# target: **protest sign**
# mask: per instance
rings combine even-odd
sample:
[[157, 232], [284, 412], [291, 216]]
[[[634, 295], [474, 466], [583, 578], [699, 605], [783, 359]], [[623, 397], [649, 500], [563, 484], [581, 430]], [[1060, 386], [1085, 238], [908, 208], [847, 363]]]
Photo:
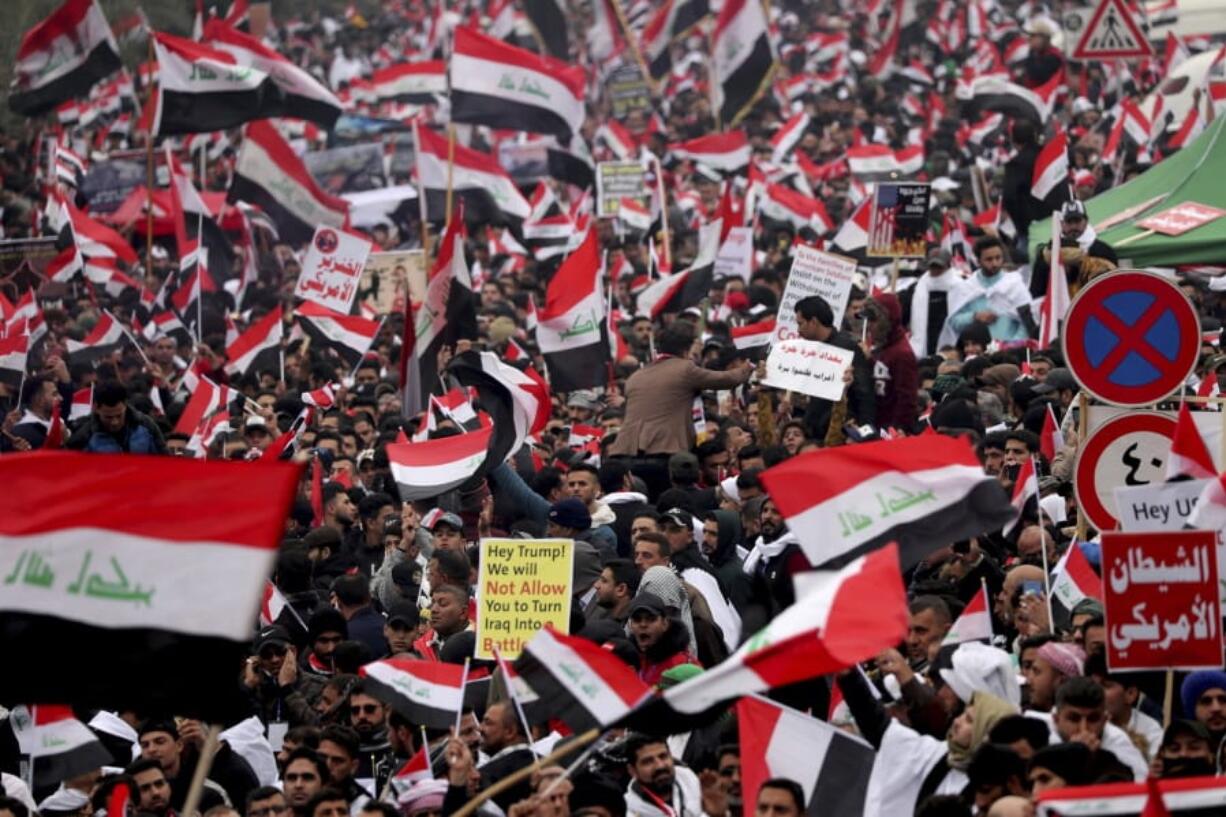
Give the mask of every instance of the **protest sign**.
[[1137, 222], [1139, 228], [1170, 236], [1178, 236], [1216, 220], [1226, 214], [1225, 210], [1189, 201], [1185, 201], [1171, 208], [1149, 216]]
[[1135, 671], [1161, 669], [1218, 669], [1222, 662], [1221, 612], [1219, 602], [1215, 531], [1180, 531], [1152, 533], [1107, 532], [1102, 534], [1102, 567], [1108, 666], [1111, 671]]
[[619, 120], [625, 120], [631, 113], [638, 112], [647, 117], [653, 112], [650, 86], [646, 81], [637, 63], [629, 61], [610, 72], [605, 83], [605, 94], [610, 103], [612, 116]]
[[884, 183], [878, 183], [873, 193], [870, 215], [870, 226], [866, 254], [870, 257], [923, 257], [927, 251], [926, 235], [929, 225], [930, 186], [926, 183]]
[[600, 162], [597, 166], [597, 218], [617, 217], [620, 199], [624, 197], [634, 198], [646, 203], [648, 194], [646, 183], [646, 173], [641, 163], [637, 161]]
[[726, 239], [720, 247], [715, 260], [713, 279], [740, 277], [748, 284], [751, 278], [753, 254], [753, 236], [751, 227], [731, 227]]
[[819, 295], [830, 305], [834, 314], [834, 327], [841, 326], [857, 265], [853, 259], [820, 251], [806, 246], [796, 246], [794, 250], [793, 262], [777, 317], [775, 336], [772, 342], [798, 337], [796, 333], [795, 303], [802, 298], [812, 295]]
[[321, 226], [317, 228], [303, 264], [294, 295], [305, 300], [309, 300], [338, 312], [349, 313], [356, 296], [362, 271], [373, 245], [364, 235], [337, 228]]
[[303, 161], [312, 176], [327, 193], [334, 195], [342, 193], [376, 189], [387, 186], [384, 164], [384, 150], [381, 142], [359, 144], [305, 153]]
[[475, 659], [492, 660], [495, 648], [503, 658], [513, 660], [519, 656], [524, 644], [547, 624], [564, 633], [569, 632], [574, 544], [570, 539], [483, 539], [480, 544], [481, 554], [477, 596], [478, 616]]
[[766, 362], [766, 376], [762, 382], [771, 387], [798, 392], [815, 397], [835, 401], [841, 398], [844, 386], [843, 379], [845, 370], [851, 365], [854, 352], [823, 343], [796, 338], [779, 342], [772, 346]]
[[1114, 489], [1116, 515], [1123, 532], [1150, 532], [1180, 530], [1184, 528], [1196, 505], [1198, 498], [1209, 480], [1188, 480], [1188, 481], [1127, 486], [1119, 486]]
[[374, 252], [369, 255], [363, 268], [358, 289], [363, 304], [376, 314], [386, 315], [403, 311], [405, 294], [418, 290], [416, 303], [424, 299], [426, 274], [424, 256], [421, 250]]
[[84, 177], [79, 193], [90, 213], [96, 216], [111, 213], [118, 209], [134, 190], [146, 184], [147, 170], [143, 161], [126, 161], [113, 160], [93, 163]]
[[549, 176], [549, 162], [548, 145], [542, 141], [521, 144], [511, 141], [499, 143], [498, 150], [498, 162], [517, 184], [534, 183]]

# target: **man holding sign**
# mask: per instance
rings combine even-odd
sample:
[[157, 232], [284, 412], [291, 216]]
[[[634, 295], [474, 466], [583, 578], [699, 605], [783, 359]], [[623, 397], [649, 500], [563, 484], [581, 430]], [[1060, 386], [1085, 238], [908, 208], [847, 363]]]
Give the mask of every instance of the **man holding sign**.
[[[815, 341], [852, 352], [852, 381], [846, 395], [847, 403], [847, 419], [859, 425], [874, 424], [876, 420], [876, 405], [871, 364], [856, 340], [850, 334], [835, 328], [832, 306], [819, 296], [810, 296], [797, 301], [795, 308], [798, 333], [803, 340]], [[809, 438], [817, 440], [825, 440], [835, 401], [828, 399], [810, 398], [804, 419]]]

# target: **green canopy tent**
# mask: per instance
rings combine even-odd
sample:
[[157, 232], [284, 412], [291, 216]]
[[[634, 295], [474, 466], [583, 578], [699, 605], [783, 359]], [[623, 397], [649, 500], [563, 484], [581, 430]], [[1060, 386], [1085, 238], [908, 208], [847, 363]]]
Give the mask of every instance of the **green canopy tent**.
[[[1177, 236], [1155, 234], [1133, 239], [1145, 231], [1135, 226], [1138, 220], [1188, 201], [1226, 210], [1226, 118], [1216, 118], [1194, 142], [1123, 185], [1102, 193], [1086, 202], [1087, 212], [1101, 239], [1115, 248], [1124, 266], [1141, 267], [1170, 267], [1187, 264], [1226, 264], [1226, 216]], [[1050, 218], [1032, 224], [1030, 230], [1031, 258], [1037, 244], [1047, 241], [1051, 234]], [[1099, 225], [1124, 214], [1128, 216], [1104, 231]], [[1140, 207], [1135, 213], [1127, 211]]]

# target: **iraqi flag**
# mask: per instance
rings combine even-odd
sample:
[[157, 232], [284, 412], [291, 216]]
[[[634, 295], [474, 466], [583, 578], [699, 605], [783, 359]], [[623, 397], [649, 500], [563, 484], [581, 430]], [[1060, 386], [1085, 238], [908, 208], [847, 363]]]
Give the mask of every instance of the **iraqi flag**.
[[75, 391], [72, 396], [68, 418], [69, 423], [73, 423], [88, 417], [92, 411], [94, 385]]
[[1213, 478], [1218, 475], [1211, 456], [1186, 402], [1181, 401], [1175, 429], [1166, 463], [1166, 480], [1182, 476], [1190, 477], [1194, 479]]
[[32, 117], [46, 113], [62, 103], [85, 96], [96, 83], [122, 67], [118, 46], [97, 0], [68, 0], [23, 36], [17, 51], [8, 100], [10, 111]]
[[417, 442], [388, 444], [387, 451], [391, 472], [402, 502], [436, 497], [460, 486], [483, 473], [489, 445], [493, 435], [493, 426], [487, 426], [474, 431]]
[[29, 756], [33, 771], [33, 782], [36, 789], [52, 788], [69, 779], [115, 763], [115, 759], [89, 727], [75, 717], [70, 706], [57, 704], [33, 704], [28, 707], [30, 718], [13, 720], [14, 734], [23, 753]]
[[1040, 794], [1035, 801], [1038, 817], [1176, 817], [1198, 817], [1221, 814], [1226, 808], [1226, 777], [1206, 776], [1160, 780], [1152, 777], [1143, 782], [1109, 783], [1051, 789]]
[[407, 786], [425, 780], [432, 780], [434, 777], [427, 745], [423, 746], [393, 774], [393, 779], [398, 785]]
[[303, 331], [317, 343], [333, 350], [351, 369], [356, 367], [373, 343], [381, 325], [379, 321], [339, 313], [310, 301], [304, 301], [296, 310], [296, 317]]
[[725, 133], [718, 133], [700, 137], [684, 142], [669, 145], [669, 151], [675, 159], [688, 160], [729, 175], [740, 172], [749, 164], [751, 157], [751, 147], [747, 136], [743, 130], [736, 130]]
[[628, 720], [634, 728], [654, 734], [674, 734], [708, 718], [712, 710], [739, 696], [761, 692], [846, 669], [898, 643], [906, 632], [908, 619], [906, 590], [903, 586], [896, 545], [890, 544], [854, 560], [838, 571], [819, 571], [807, 585], [807, 591], [763, 629], [745, 641], [732, 656], [698, 676], [669, 689], [631, 715]]
[[537, 343], [545, 359], [552, 388], [562, 392], [599, 386], [607, 382], [608, 347], [604, 341], [605, 305], [600, 283], [602, 268], [595, 230], [590, 230], [577, 250], [566, 258], [548, 285], [545, 303], [538, 312]]
[[[1046, 292], [1040, 305], [1040, 329], [1038, 341], [1040, 349], [1045, 349], [1053, 346], [1060, 334], [1061, 328], [1071, 303], [1067, 277], [1060, 252], [1051, 252]], [[1052, 237], [1049, 247], [1057, 248], [1061, 247], [1061, 221], [1059, 217], [1052, 217], [1051, 222]]]
[[970, 84], [970, 97], [980, 110], [996, 111], [1017, 118], [1026, 118], [1043, 125], [1050, 117], [1055, 98], [1064, 81], [1063, 72], [1058, 72], [1044, 85], [1033, 89], [1011, 82], [1006, 73], [993, 73], [976, 77]]
[[764, 217], [773, 221], [789, 225], [796, 230], [807, 228], [821, 235], [833, 228], [833, 222], [821, 201], [784, 185], [768, 183], [759, 204], [761, 213]]
[[1052, 404], [1048, 402], [1043, 424], [1040, 434], [1040, 452], [1049, 463], [1053, 460], [1057, 452], [1064, 447], [1064, 439], [1057, 422]]
[[[279, 53], [267, 47], [256, 38], [237, 30], [222, 20], [211, 17], [204, 27], [204, 43], [210, 47], [230, 55], [238, 65], [266, 74], [280, 94], [271, 95], [268, 101], [274, 109], [274, 114], [312, 122], [330, 131], [342, 112], [342, 105], [335, 95], [309, 73]], [[275, 109], [275, 102], [280, 102], [280, 109]]]
[[581, 129], [585, 115], [585, 75], [582, 68], [550, 57], [543, 57], [462, 26], [456, 28], [449, 70], [452, 121], [489, 126], [493, 128], [553, 134], [565, 144]]
[[[998, 481], [986, 474], [968, 441], [941, 435], [929, 435], [808, 452], [762, 472], [763, 482], [796, 536], [811, 564], [822, 565], [872, 551], [887, 542], [898, 541], [904, 570], [946, 544], [998, 529], [1014, 519], [1015, 512]], [[813, 480], [814, 473], [826, 475], [822, 480]]]
[[201, 376], [197, 378], [195, 387], [174, 428], [174, 432], [191, 436], [206, 419], [220, 413], [226, 413], [230, 403], [239, 397], [239, 392], [224, 384], [216, 384], [206, 377]]
[[476, 338], [478, 331], [475, 319], [477, 308], [471, 277], [464, 250], [465, 231], [463, 219], [457, 215], [450, 223], [437, 247], [437, 256], [430, 274], [424, 302], [411, 306], [413, 326], [412, 362], [416, 364], [419, 384], [435, 384], [438, 379], [437, 362], [439, 353], [444, 346], [454, 347], [459, 340]]
[[711, 39], [711, 84], [712, 106], [721, 127], [733, 127], [743, 118], [762, 93], [768, 89], [776, 64], [763, 5], [752, 0], [726, 0], [718, 16]]
[[[247, 654], [265, 579], [272, 568], [299, 480], [300, 468], [276, 463], [255, 470], [243, 463], [120, 455], [41, 452], [0, 457], [0, 479], [19, 514], [6, 514], [0, 522], [0, 575], [18, 578], [0, 594], [0, 647], [7, 655], [39, 655], [21, 671], [0, 674], [0, 700], [65, 703], [75, 706], [170, 712], [217, 722], [246, 717], [249, 702], [233, 681], [233, 670]], [[81, 666], [103, 668], [81, 684]], [[73, 650], [46, 650], [47, 644], [73, 644]], [[132, 497], [140, 497], [141, 513], [131, 513]]]
[[[1074, 541], [1052, 570], [1051, 589], [1053, 602], [1063, 607], [1065, 612], [1070, 614], [1077, 604], [1085, 598], [1103, 600], [1103, 589], [1101, 579], [1087, 558], [1079, 543]], [[1191, 524], [1200, 526], [1194, 513]], [[1203, 494], [1198, 507], [1204, 500]]]
[[[449, 147], [449, 140], [423, 125], [415, 128], [419, 147], [416, 157], [418, 178], [426, 198], [428, 219], [436, 222], [446, 220], [446, 192], [449, 184], [463, 202], [466, 219], [478, 223], [506, 224], [518, 228], [530, 215], [531, 207], [510, 177], [493, 156], [458, 144]], [[448, 155], [452, 158], [449, 170]]]
[[678, 38], [683, 36], [708, 15], [710, 11], [708, 0], [665, 0], [657, 9], [642, 31], [641, 48], [653, 81], [658, 82], [664, 78], [672, 67], [671, 46]]
[[776, 321], [773, 317], [766, 320], [731, 328], [730, 334], [736, 349], [745, 350], [758, 348], [769, 345], [771, 337], [774, 333], [776, 326]]
[[109, 312], [103, 311], [100, 318], [93, 328], [82, 340], [78, 341], [70, 338], [65, 343], [70, 362], [76, 365], [94, 365], [121, 348], [131, 339], [121, 324]]
[[1056, 134], [1044, 144], [1037, 157], [1033, 169], [1031, 195], [1041, 201], [1045, 200], [1054, 192], [1063, 187], [1067, 193], [1069, 172], [1068, 145], [1067, 135], [1063, 128], [1058, 128]]
[[435, 661], [390, 658], [364, 665], [359, 670], [359, 675], [366, 679], [366, 687], [371, 695], [387, 704], [412, 723], [431, 729], [446, 729], [453, 726], [463, 703], [463, 677], [466, 670], [463, 666]]
[[942, 645], [957, 644], [974, 641], [989, 642], [993, 636], [991, 612], [991, 606], [986, 585], [982, 585], [980, 592], [970, 600], [944, 638]]
[[247, 124], [227, 199], [231, 203], [242, 201], [257, 206], [272, 219], [282, 240], [299, 246], [311, 240], [318, 226], [344, 227], [348, 219], [348, 203], [343, 199], [332, 196], [320, 188], [299, 157], [271, 123], [258, 121]]
[[923, 170], [924, 150], [922, 144], [896, 150], [884, 145], [869, 144], [849, 148], [845, 156], [850, 171], [853, 175], [863, 178], [895, 178], [899, 176], [911, 176]]
[[446, 371], [462, 386], [476, 389], [476, 407], [489, 416], [492, 422], [493, 430], [487, 455], [492, 467], [504, 461], [522, 447], [529, 435], [535, 434], [545, 427], [551, 414], [551, 397], [549, 388], [541, 377], [530, 368], [522, 371], [503, 362], [494, 353], [470, 351], [455, 355], [449, 363]]
[[265, 72], [239, 63], [231, 53], [198, 42], [162, 33], [154, 33], [154, 41], [159, 73], [151, 129], [157, 135], [200, 133], [235, 127], [251, 120], [275, 115], [286, 110], [283, 93]]
[[252, 370], [259, 371], [277, 371], [280, 365], [281, 342], [283, 334], [282, 309], [279, 307], [255, 322], [225, 350], [228, 361], [225, 365], [226, 371], [232, 375], [242, 376]]
[[23, 333], [14, 332], [0, 338], [0, 381], [15, 391], [20, 389], [26, 373], [28, 355], [29, 337]]
[[375, 71], [372, 75], [371, 82], [374, 93], [380, 101], [393, 101], [417, 105], [436, 104], [439, 97], [446, 96], [448, 92], [446, 63], [441, 60], [428, 60], [414, 63], [397, 63]]
[[635, 671], [611, 653], [587, 639], [565, 635], [547, 625], [524, 646], [522, 654], [515, 664], [515, 671], [541, 699], [550, 701], [550, 714], [560, 719], [577, 734], [598, 727], [606, 727], [624, 717], [651, 694], [651, 688], [640, 680]]
[[855, 815], [864, 813], [869, 778], [876, 754], [867, 742], [823, 721], [759, 696], [753, 695], [741, 698], [736, 707], [737, 724], [741, 751], [741, 786], [746, 817], [753, 817], [760, 787], [769, 779], [786, 778], [799, 783], [805, 795], [805, 814], [815, 817], [822, 815]]
[[866, 197], [839, 229], [832, 241], [834, 245], [845, 252], [854, 252], [866, 248], [870, 226], [872, 197]]
[[1028, 458], [1022, 465], [1014, 484], [1011, 500], [1011, 505], [1016, 515], [1012, 520], [1003, 527], [1003, 533], [1006, 537], [1011, 535], [1024, 519], [1027, 506], [1033, 504], [1037, 507], [1039, 495], [1038, 478], [1033, 458]]
[[769, 141], [772, 149], [772, 164], [783, 164], [804, 135], [810, 125], [810, 117], [805, 112], [800, 112], [785, 122]]

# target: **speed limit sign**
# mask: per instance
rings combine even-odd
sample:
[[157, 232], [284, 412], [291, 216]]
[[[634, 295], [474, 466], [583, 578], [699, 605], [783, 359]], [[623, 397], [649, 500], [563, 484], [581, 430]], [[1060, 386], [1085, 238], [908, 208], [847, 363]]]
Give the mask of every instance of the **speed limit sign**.
[[1077, 502], [1091, 524], [1099, 531], [1112, 531], [1118, 528], [1115, 506], [1115, 488], [1158, 483], [1165, 481], [1165, 466], [1176, 426], [1174, 417], [1161, 413], [1132, 411], [1110, 418], [1091, 433], [1079, 452], [1075, 471], [1074, 486]]

